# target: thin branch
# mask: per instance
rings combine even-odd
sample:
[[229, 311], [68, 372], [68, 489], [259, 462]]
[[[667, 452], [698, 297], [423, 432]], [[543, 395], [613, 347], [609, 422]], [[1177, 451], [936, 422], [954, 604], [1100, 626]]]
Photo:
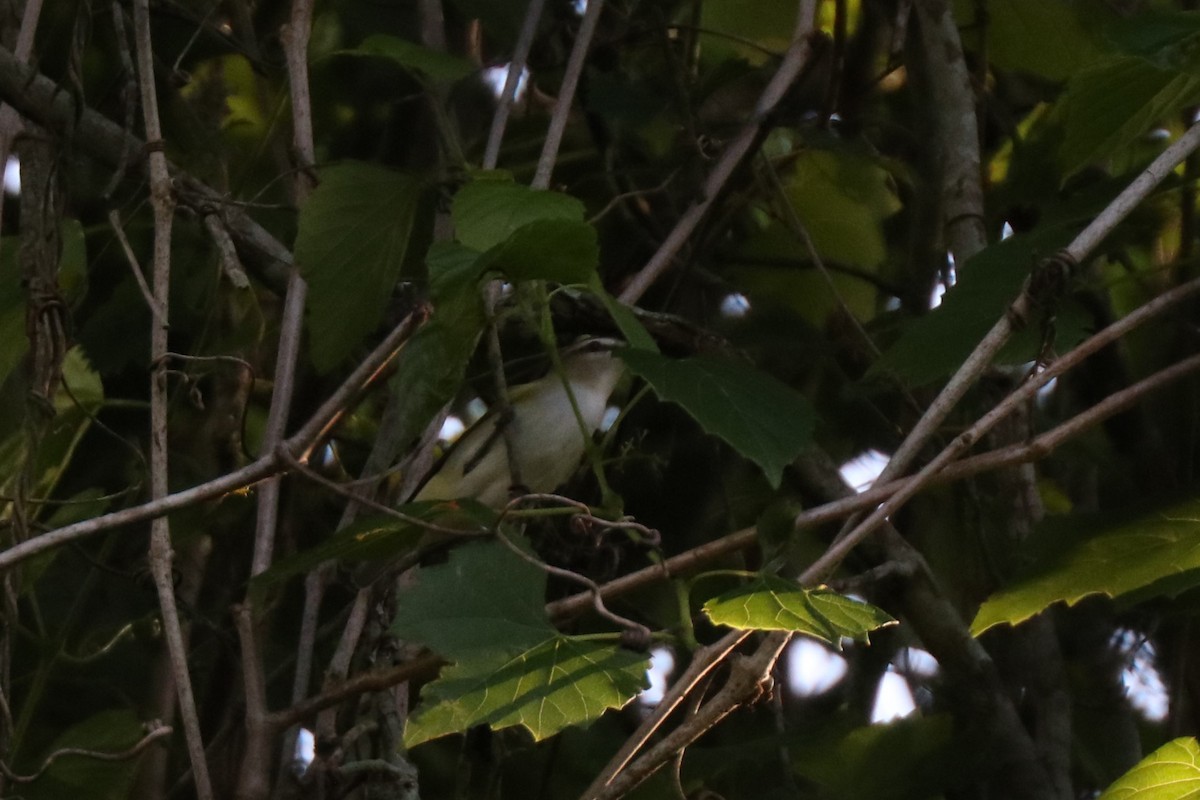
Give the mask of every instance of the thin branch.
[[760, 96], [750, 119], [724, 151], [705, 182], [702, 197], [684, 213], [658, 249], [620, 294], [619, 299], [629, 305], [635, 304], [669, 267], [721, 193], [734, 172], [758, 140], [762, 128], [788, 90], [808, 64], [813, 52], [812, 40], [815, 0], [802, 0], [791, 42], [778, 69]]
[[[875, 359], [881, 358], [882, 354], [878, 347], [849, 306], [825, 265], [809, 233], [789, 197], [776, 169], [770, 159], [764, 157], [762, 161], [773, 191], [784, 211], [786, 222], [796, 237], [800, 239], [805, 249], [847, 322], [853, 327], [860, 340]], [[915, 403], [909, 395], [909, 402]]]
[[[363, 588], [358, 591], [343, 630], [343, 634], [333, 655], [326, 669], [324, 685], [328, 687], [343, 683], [349, 673], [351, 660], [366, 624], [372, 594], [370, 588]], [[336, 735], [336, 714], [332, 713], [335, 707], [331, 706], [319, 713], [314, 732], [318, 738]]]
[[499, 153], [510, 112], [527, 62], [528, 56], [542, 13], [545, 0], [530, 0], [527, 8], [507, 72], [505, 84], [498, 100], [491, 124], [481, 167], [486, 170], [495, 169], [498, 162]]
[[[293, 0], [290, 22], [283, 26], [281, 33], [287, 62], [293, 114], [294, 147], [303, 168], [295, 174], [294, 196], [299, 206], [314, 188], [311, 176], [307, 171], [315, 163], [307, 67], [307, 51], [312, 19], [312, 0]], [[283, 440], [293, 401], [295, 372], [300, 348], [307, 284], [294, 263], [289, 270], [281, 327], [272, 398], [262, 444], [264, 451], [272, 450]], [[255, 546], [251, 569], [252, 577], [267, 570], [271, 563], [277, 526], [279, 490], [279, 477], [270, 477], [261, 485], [257, 508]]]
[[549, 187], [560, 144], [566, 129], [577, 86], [585, 64], [588, 51], [604, 6], [604, 0], [589, 0], [587, 7], [566, 66], [547, 132], [531, 186], [536, 189], [545, 189]]
[[714, 668], [750, 635], [749, 631], [733, 630], [719, 640], [696, 651], [686, 671], [673, 684], [651, 713], [642, 723], [632, 736], [628, 737], [622, 746], [583, 794], [584, 799], [599, 796], [622, 773], [636, 754], [668, 717], [696, 687], [703, 684]]
[[[151, 42], [149, 0], [136, 0], [133, 4], [135, 50], [147, 142], [153, 145], [149, 153], [150, 192], [154, 219], [153, 268], [153, 299], [159, 313], [151, 322], [150, 352], [153, 365], [150, 392], [150, 481], [151, 501], [160, 500], [168, 495], [168, 390], [165, 357], [168, 350], [168, 333], [172, 226], [174, 218], [173, 188], [163, 147], [154, 76], [154, 57]], [[160, 516], [151, 522], [150, 565], [158, 596], [169, 657], [197, 795], [202, 800], [211, 800], [213, 793], [191, 681], [185, 640], [177, 609], [173, 576], [173, 556], [168, 518]]]
[[[20, 63], [28, 62], [34, 42], [35, 34], [43, 4], [42, 0], [25, 0], [21, 22], [14, 47], [13, 57]], [[0, 169], [4, 169], [12, 152], [14, 141], [22, 129], [22, 122], [14, 108], [6, 103], [0, 106]]]
[[[253, 607], [248, 604], [241, 604], [232, 609], [241, 652], [247, 741], [241, 757], [241, 769], [238, 780], [237, 798], [265, 797], [269, 792], [269, 747], [272, 730], [266, 721], [268, 711], [265, 673], [259, 648]], [[252, 757], [262, 762], [251, 765], [247, 763]]]
[[[244, 489], [285, 468], [276, 451], [265, 454], [250, 464], [218, 478], [132, 508], [106, 514], [50, 531], [0, 552], [0, 571], [6, 570], [27, 559], [70, 542], [120, 527], [156, 518], [204, 501]], [[322, 404], [302, 428], [281, 444], [294, 454], [309, 449], [331, 422], [341, 414], [352, 400], [396, 354], [403, 344], [427, 318], [429, 312], [423, 307], [404, 319], [352, 372], [334, 394]]]
[[236, 289], [249, 289], [250, 283], [238, 256], [235, 243], [226, 228], [223, 219], [215, 212], [203, 215], [203, 222], [217, 249], [221, 269], [225, 276]]
[[362, 673], [286, 709], [269, 715], [269, 723], [277, 729], [305, 722], [321, 711], [366, 693], [383, 690], [413, 679], [431, 676], [444, 661], [436, 654], [426, 653], [403, 663], [384, 669]]
[[[9, 103], [24, 116], [52, 132], [69, 140], [81, 151], [114, 168], [125, 159], [136, 167], [144, 167], [145, 142], [133, 136], [91, 108], [77, 106], [75, 93], [62, 87], [22, 62], [11, 52], [0, 46], [0, 100]], [[275, 291], [282, 293], [287, 279], [287, 268], [293, 260], [289, 250], [240, 208], [230, 207], [225, 215], [228, 228], [248, 266], [254, 269], [258, 278]], [[200, 206], [226, 203], [223, 195], [186, 173], [172, 167], [171, 172], [180, 201]]]
[[155, 321], [163, 326], [167, 325], [164, 312], [160, 307], [145, 279], [142, 269], [125, 233], [117, 210], [113, 209], [108, 212], [107, 218], [130, 267], [139, 289]]
[[[1075, 418], [1021, 446], [1013, 446], [967, 459], [952, 465], [937, 476], [937, 484], [959, 480], [1001, 467], [1047, 456], [1063, 442], [1138, 402], [1150, 392], [1200, 369], [1200, 354], [1167, 368], [1110, 397]], [[388, 688], [402, 682], [432, 673], [442, 661], [436, 655], [427, 654], [388, 669], [361, 674], [321, 693], [268, 716], [271, 725], [280, 728], [304, 722], [323, 709], [337, 705], [357, 695]], [[598, 587], [601, 594], [607, 601], [673, 576], [691, 573], [706, 564], [758, 543], [756, 530], [749, 527]], [[690, 667], [656, 709], [654, 722], [648, 721], [628, 743], [629, 753], [636, 752], [674, 707], [717, 665], [712, 656], [728, 653], [749, 634], [744, 632], [737, 632], [697, 652]], [[796, 531], [832, 522], [865, 508], [874, 507], [912, 479], [906, 478], [856, 494], [830, 501], [798, 515], [794, 523]], [[593, 607], [591, 590], [546, 604], [545, 611], [550, 618], [560, 622]]]
[[[992, 328], [945, 386], [891, 458], [880, 476], [880, 481], [889, 481], [906, 472], [919, 453], [950, 412], [987, 368], [1014, 331], [1014, 320], [1028, 319], [1037, 302], [1030, 296], [1028, 279], [1022, 292]], [[1200, 124], [1196, 124], [1163, 152], [1086, 227], [1063, 252], [1062, 257], [1070, 263], [1080, 264], [1104, 237], [1147, 196], [1154, 187], [1159, 183], [1200, 144]], [[860, 527], [854, 534], [858, 539], [866, 535]]]
[[[831, 573], [857, 543], [861, 541], [913, 496], [928, 484], [932, 477], [970, 448], [997, 423], [1019, 406], [1032, 398], [1041, 387], [1091, 355], [1137, 327], [1200, 291], [1200, 279], [1195, 279], [1162, 294], [1092, 336], [1039, 373], [1032, 375], [989, 412], [958, 436], [908, 482], [851, 531], [839, 539], [803, 573], [801, 581], [807, 585], [819, 582]], [[1200, 144], [1200, 126], [1190, 132], [1197, 133], [1196, 140]], [[1027, 290], [1018, 301], [1029, 298]]]
[[[1015, 444], [953, 462], [933, 477], [928, 486], [943, 485], [1009, 466], [1036, 461], [1050, 456], [1063, 444], [1117, 414], [1134, 406], [1148, 395], [1185, 376], [1200, 371], [1200, 354], [1172, 365], [1114, 394], [1063, 423], [1023, 444]], [[756, 528], [746, 528], [669, 558], [664, 561], [613, 580], [601, 586], [599, 591], [605, 600], [611, 600], [670, 577], [692, 573], [735, 552], [757, 544]], [[885, 484], [878, 483], [863, 492], [831, 500], [799, 514], [793, 522], [794, 531], [805, 530], [842, 519], [858, 511], [877, 506], [914, 479], [902, 478]], [[582, 592], [547, 604], [547, 615], [558, 622], [591, 608], [591, 592]]]
[[600, 789], [591, 788], [582, 795], [587, 800], [607, 800], [624, 796], [674, 757], [679, 752], [696, 741], [740, 705], [753, 701], [764, 694], [764, 687], [780, 654], [792, 635], [786, 632], [771, 632], [750, 656], [732, 656], [730, 674], [723, 686], [690, 717], [645, 751], [643, 755], [607, 780]]
[[[282, 463], [300, 475], [352, 501], [351, 505], [356, 505], [364, 507], [422, 529], [450, 536], [462, 537], [483, 535], [487, 532], [481, 529], [473, 531], [447, 527], [413, 516], [350, 489], [345, 486], [327, 478], [304, 464], [285, 448], [281, 448], [278, 454]], [[352, 516], [338, 528], [343, 527], [353, 521]]]
[[34, 773], [24, 775], [13, 772], [4, 762], [0, 760], [0, 770], [7, 778], [15, 783], [31, 783], [37, 779], [58, 759], [67, 756], [83, 757], [106, 762], [113, 762], [129, 760], [137, 756], [152, 743], [172, 733], [173, 729], [168, 726], [155, 727], [131, 747], [125, 750], [113, 753], [76, 748], [62, 748], [51, 753]]
[[549, 564], [518, 546], [505, 535], [501, 527], [497, 525], [495, 535], [503, 545], [518, 557], [546, 573], [587, 587], [593, 599], [593, 607], [597, 614], [624, 629], [643, 637], [648, 637], [651, 631], [645, 626], [609, 610], [602, 600], [598, 584], [586, 576], [574, 571]]
[[916, 5], [921, 43], [920, 52], [924, 56], [932, 95], [928, 106], [935, 115], [934, 146], [939, 154], [937, 162], [941, 170], [941, 201], [945, 242], [960, 269], [972, 257], [988, 245], [983, 222], [983, 191], [981, 181], [981, 160], [975, 96], [950, 2], [923, 0]]

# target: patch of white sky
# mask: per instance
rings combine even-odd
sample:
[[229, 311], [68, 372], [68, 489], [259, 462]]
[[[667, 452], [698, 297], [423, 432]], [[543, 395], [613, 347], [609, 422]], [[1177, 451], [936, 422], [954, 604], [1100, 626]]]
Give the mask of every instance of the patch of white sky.
[[[508, 63], [485, 68], [480, 74], [481, 79], [497, 99], [502, 96], [507, 81], [510, 65]], [[517, 86], [514, 100], [520, 101], [526, 89], [530, 73], [527, 67], [523, 67], [517, 82]]]
[[1110, 644], [1124, 657], [1125, 663], [1122, 670], [1121, 679], [1129, 701], [1134, 710], [1149, 722], [1162, 722], [1169, 712], [1169, 697], [1164, 683], [1156, 665], [1157, 655], [1153, 642], [1141, 632], [1123, 627], [1114, 633]]
[[675, 660], [673, 653], [667, 648], [655, 648], [651, 654], [651, 663], [647, 671], [649, 687], [639, 695], [639, 702], [648, 706], [654, 706], [662, 700], [668, 685], [668, 680], [674, 670]]
[[727, 295], [722, 299], [719, 309], [722, 316], [729, 318], [741, 318], [746, 316], [750, 312], [751, 308], [749, 299], [743, 294], [735, 292]]
[[10, 155], [5, 165], [3, 183], [5, 193], [12, 196], [16, 196], [20, 194], [20, 171], [18, 158]]
[[297, 731], [297, 735], [293, 755], [293, 768], [298, 776], [304, 775], [315, 758], [315, 738], [313, 732], [305, 728], [301, 728]]
[[[825, 644], [806, 637], [797, 637], [788, 647], [783, 656], [786, 679], [791, 693], [801, 698], [818, 696], [836, 687], [848, 674], [848, 663], [841, 654]], [[871, 723], [883, 723], [912, 714], [917, 708], [907, 676], [926, 679], [936, 674], [938, 664], [928, 653], [912, 648], [904, 648], [898, 652], [896, 659], [879, 681], [871, 714]], [[667, 648], [653, 650], [648, 675], [650, 686], [639, 697], [639, 702], [651, 707], [661, 701], [675, 666], [675, 658]]]

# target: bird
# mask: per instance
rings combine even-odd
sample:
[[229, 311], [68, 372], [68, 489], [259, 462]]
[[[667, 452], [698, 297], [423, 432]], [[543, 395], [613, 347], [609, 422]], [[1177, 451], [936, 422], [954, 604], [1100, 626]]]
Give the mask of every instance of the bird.
[[[563, 354], [561, 374], [553, 370], [541, 379], [510, 388], [509, 406], [512, 411], [505, 422], [499, 414], [488, 414], [459, 437], [436, 470], [415, 496], [414, 501], [473, 499], [486, 506], [498, 509], [508, 503], [513, 485], [505, 439], [511, 441], [522, 487], [533, 493], [551, 492], [569, 479], [586, 451], [587, 441], [601, 425], [610, 398], [624, 370], [623, 363], [612, 354], [613, 340], [593, 339], [573, 346]], [[578, 409], [578, 419], [567, 392], [568, 383]]]

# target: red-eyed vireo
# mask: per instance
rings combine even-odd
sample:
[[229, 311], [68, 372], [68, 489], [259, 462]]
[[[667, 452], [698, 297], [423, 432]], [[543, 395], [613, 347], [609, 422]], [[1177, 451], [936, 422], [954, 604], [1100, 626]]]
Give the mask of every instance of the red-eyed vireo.
[[[441, 500], [471, 498], [496, 509], [508, 503], [513, 485], [506, 448], [506, 432], [513, 445], [521, 485], [532, 492], [550, 492], [565, 482], [578, 467], [589, 439], [602, 424], [609, 398], [622, 374], [623, 364], [611, 354], [612, 341], [594, 340], [574, 346], [562, 355], [562, 373], [553, 370], [542, 379], [510, 388], [511, 416], [506, 423], [508, 430], [497, 430], [498, 414], [488, 415], [463, 433], [436, 471], [416, 495], [414, 500]], [[568, 384], [579, 413], [577, 417], [566, 389]]]

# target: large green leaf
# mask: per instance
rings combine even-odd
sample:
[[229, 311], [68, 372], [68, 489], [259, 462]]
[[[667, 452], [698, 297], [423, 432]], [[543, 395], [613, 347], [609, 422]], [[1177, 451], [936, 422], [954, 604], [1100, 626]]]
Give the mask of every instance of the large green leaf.
[[516, 656], [495, 653], [474, 656], [444, 669], [441, 678], [423, 688], [420, 706], [407, 722], [404, 741], [408, 748], [441, 736], [462, 731], [484, 723], [496, 730], [519, 725], [527, 729], [537, 741], [548, 738], [567, 726], [591, 722], [608, 709], [622, 707], [647, 686], [648, 657], [619, 647], [557, 635]]
[[787, 197], [810, 233], [814, 246], [823, 259], [870, 268], [878, 266], [885, 258], [886, 247], [881, 226], [884, 219], [899, 210], [900, 206], [889, 175], [871, 159], [862, 154], [842, 151], [810, 149], [798, 153], [786, 185]]
[[4, 380], [20, 362], [28, 349], [28, 339], [25, 333], [26, 314], [20, 267], [15, 256], [20, 244], [17, 236], [0, 238], [0, 381]]
[[839, 731], [820, 731], [810, 739], [788, 747], [796, 772], [817, 783], [835, 800], [910, 800], [941, 797], [943, 792], [969, 778], [972, 766], [966, 757], [968, 750], [961, 735], [957, 736], [953, 719], [947, 714], [931, 716], [913, 715], [889, 724], [874, 724], [856, 728], [844, 734]]
[[[56, 759], [39, 780], [21, 786], [19, 796], [31, 800], [71, 797], [86, 797], [98, 800], [122, 800], [129, 797], [137, 777], [136, 760], [104, 760], [75, 755], [65, 755]], [[114, 709], [100, 712], [63, 731], [45, 751], [46, 755], [68, 748], [78, 748], [91, 751], [118, 753], [128, 749], [144, 735], [143, 725], [129, 709]], [[20, 766], [18, 771], [31, 771]]]
[[1123, 20], [1121, 24], [1111, 26], [1108, 35], [1109, 40], [1127, 54], [1136, 55], [1163, 69], [1196, 72], [1200, 67], [1200, 12], [1165, 12], [1148, 9], [1132, 19]]
[[1186, 737], [1176, 739], [1164, 745], [1145, 758], [1114, 783], [1100, 796], [1099, 800], [1193, 800], [1200, 797], [1200, 746], [1195, 738]]
[[876, 607], [823, 588], [807, 590], [793, 582], [778, 576], [763, 574], [752, 581], [711, 599], [705, 603], [703, 610], [714, 623], [741, 629], [790, 631], [804, 634], [825, 642], [840, 650], [842, 638], [865, 642], [869, 640], [869, 632], [896, 623], [895, 619]]
[[491, 248], [480, 257], [480, 266], [485, 270], [501, 272], [511, 280], [547, 280], [567, 284], [586, 284], [595, 273], [599, 259], [599, 251], [596, 230], [588, 223], [561, 219], [546, 219], [528, 223], [513, 231], [507, 239]]
[[986, 23], [988, 56], [992, 63], [1005, 69], [1031, 72], [1053, 80], [1064, 80], [1093, 63], [1104, 54], [1103, 44], [1096, 30], [1095, 16], [1105, 12], [1094, 3], [1035, 0], [1007, 0], [987, 5]]
[[403, 449], [415, 441], [436, 413], [452, 399], [462, 386], [467, 365], [486, 323], [479, 282], [479, 253], [459, 244], [444, 242], [432, 245], [427, 257], [431, 286], [432, 317], [405, 346], [390, 384], [395, 394], [395, 414], [401, 425], [395, 437]]
[[451, 660], [459, 661], [486, 652], [499, 652], [508, 656], [534, 647], [556, 633], [544, 611], [546, 578], [543, 571], [521, 558], [496, 540], [455, 548], [446, 564], [421, 569], [416, 585], [400, 595], [392, 631], [401, 638], [422, 643]]
[[392, 60], [401, 66], [440, 83], [453, 83], [474, 73], [476, 69], [470, 62], [447, 53], [431, 49], [407, 40], [384, 34], [375, 34], [368, 37], [354, 49], [337, 51], [334, 54], [382, 57]]
[[[1046, 228], [1030, 234], [1013, 236], [982, 251], [957, 270], [958, 282], [944, 296], [940, 306], [908, 326], [900, 337], [871, 368], [872, 373], [890, 370], [915, 385], [922, 385], [950, 374], [960, 365], [1016, 298], [1025, 280], [1039, 259], [1052, 254], [1069, 240], [1072, 231], [1067, 228]], [[1032, 324], [1002, 356], [1002, 360], [1020, 362], [1032, 358], [1040, 344], [1041, 332]], [[1074, 344], [1079, 332], [1076, 326], [1065, 326], [1059, 320], [1056, 343], [1060, 348]]]
[[[266, 590], [292, 577], [305, 574], [326, 561], [333, 559], [349, 561], [384, 560], [393, 559], [410, 551], [420, 542], [426, 529], [391, 516], [373, 515], [359, 519], [334, 534], [318, 545], [278, 561], [269, 569], [253, 578], [249, 589], [255, 599], [260, 599]], [[412, 506], [406, 506], [405, 512], [432, 519], [433, 512], [424, 513]]]
[[[979, 610], [970, 629], [977, 635], [998, 624], [1018, 624], [1060, 600], [1073, 605], [1086, 596], [1100, 594], [1115, 598], [1159, 583], [1159, 593], [1177, 593], [1200, 582], [1200, 574], [1185, 574], [1200, 569], [1200, 502], [1192, 501], [1157, 513], [1111, 527], [1059, 553], [1038, 558], [1038, 570], [990, 596]], [[1082, 520], [1079, 526], [1090, 533], [1103, 524], [1097, 520]]]
[[1057, 104], [1054, 114], [1063, 127], [1063, 139], [1059, 151], [1064, 179], [1090, 164], [1101, 163], [1131, 144], [1153, 127], [1169, 120], [1182, 110], [1200, 102], [1200, 74], [1162, 68], [1137, 56], [1123, 56], [1107, 59], [1075, 75]]
[[480, 252], [484, 252], [508, 240], [517, 230], [533, 222], [551, 220], [582, 222], [584, 218], [584, 206], [578, 199], [557, 192], [536, 190], [510, 181], [496, 174], [484, 174], [463, 187], [454, 197], [451, 211], [458, 241], [467, 246]]
[[321, 171], [321, 182], [301, 210], [295, 250], [296, 260], [309, 284], [307, 299], [307, 317], [313, 364], [322, 372], [333, 368], [378, 325], [404, 263], [416, 215], [421, 188], [418, 179], [377, 166], [352, 162], [333, 166]]
[[604, 305], [613, 322], [632, 349], [658, 351], [659, 347], [633, 309], [609, 294], [599, 275], [592, 275], [592, 284], [588, 288]]
[[708, 432], [719, 437], [762, 468], [772, 486], [779, 487], [783, 470], [810, 443], [815, 420], [815, 412], [804, 397], [767, 374], [744, 365], [701, 357], [673, 360], [654, 352], [628, 349], [617, 352], [633, 372], [647, 381], [662, 399], [679, 404]]
[[659, 347], [640, 320], [636, 316], [631, 307], [621, 302], [608, 293], [601, 281], [598, 274], [594, 274], [589, 289], [593, 294], [599, 298], [623, 337], [630, 346], [636, 349], [643, 349], [657, 352]]

